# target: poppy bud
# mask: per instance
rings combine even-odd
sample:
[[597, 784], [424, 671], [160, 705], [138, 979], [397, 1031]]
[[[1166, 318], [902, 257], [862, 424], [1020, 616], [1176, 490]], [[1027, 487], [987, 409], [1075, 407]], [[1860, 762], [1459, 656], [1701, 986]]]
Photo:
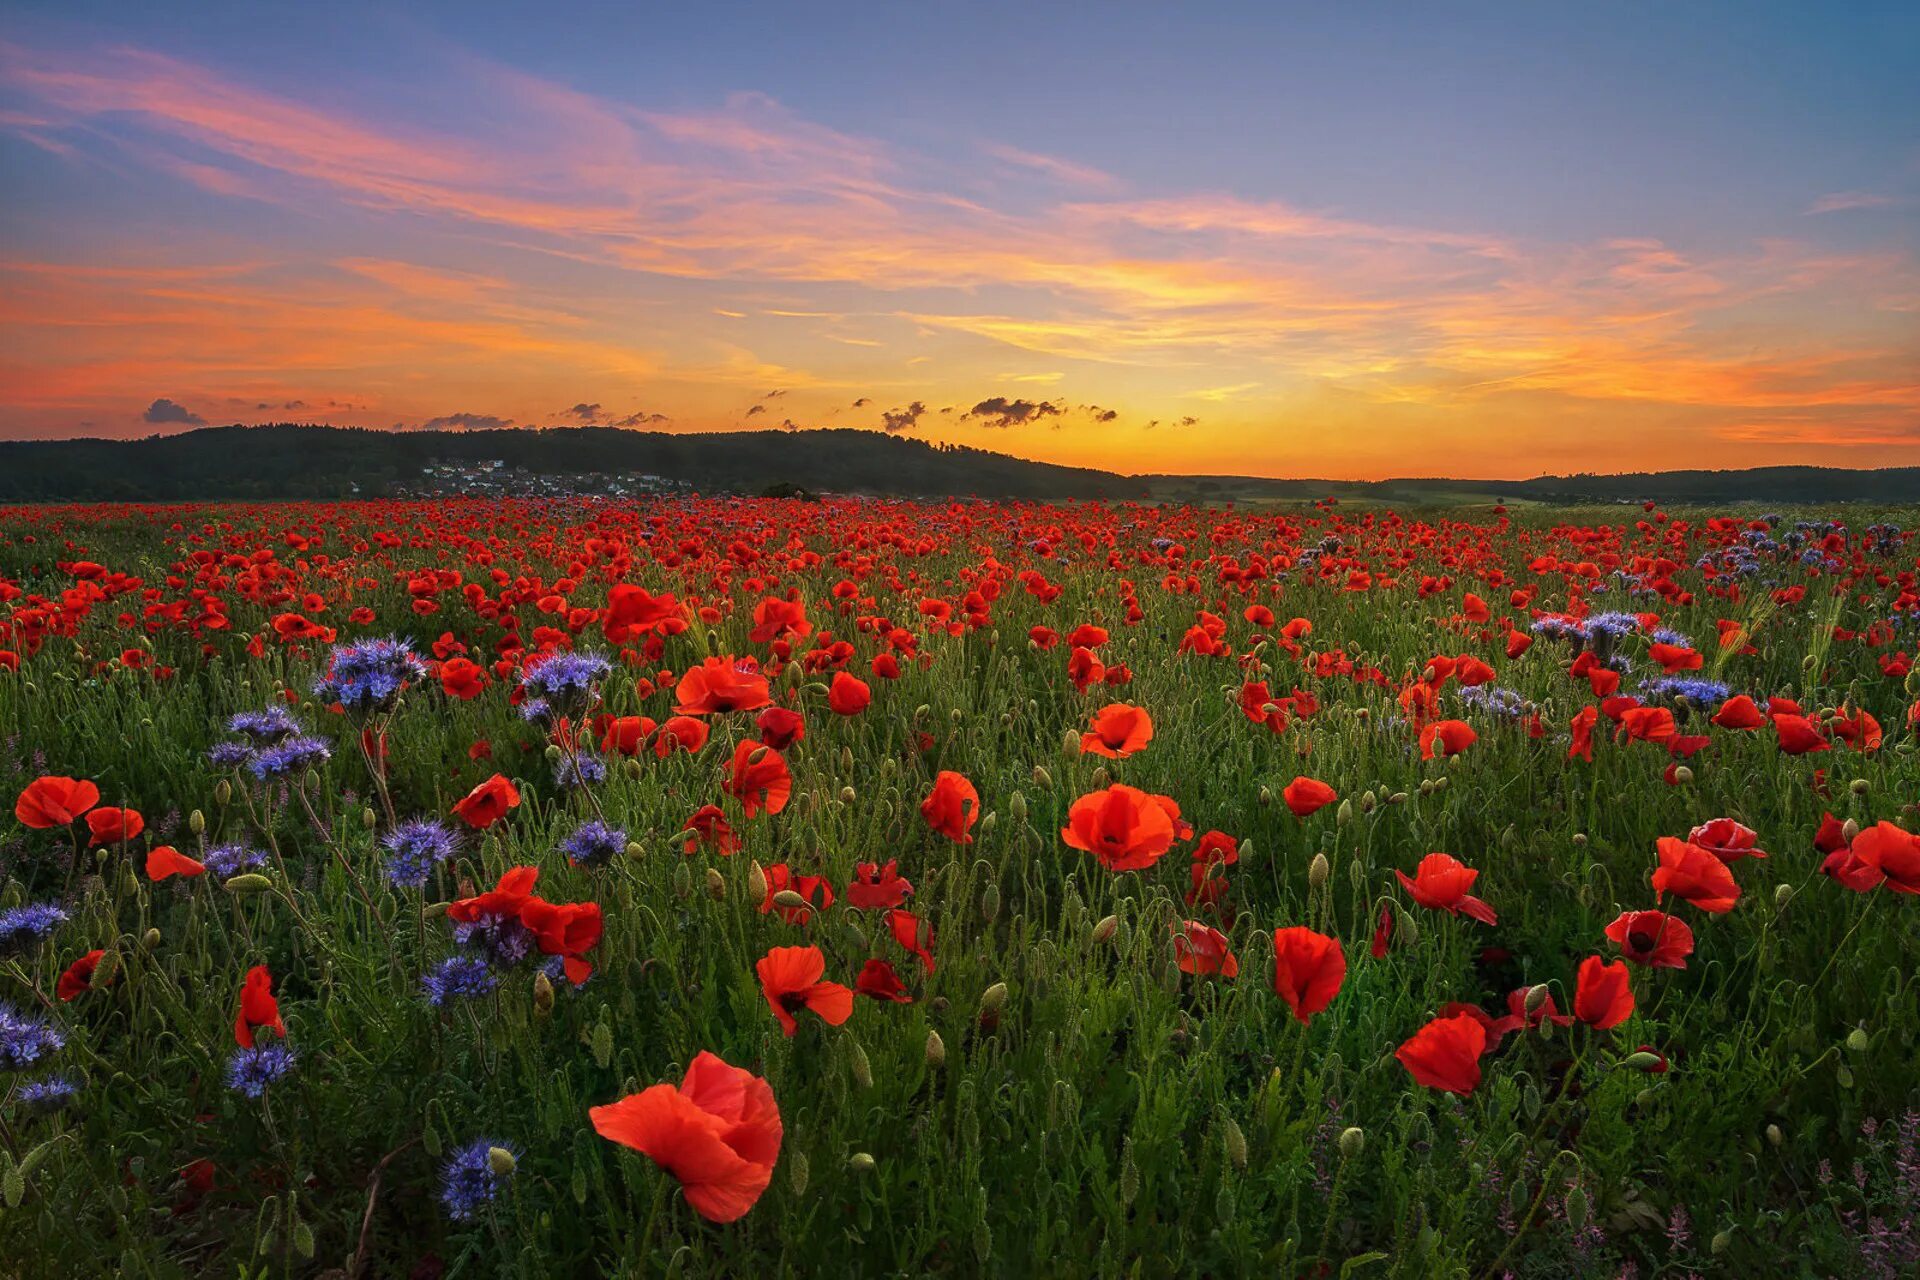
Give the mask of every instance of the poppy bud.
[[1400, 791], [1389, 794], [1388, 803], [1395, 805], [1404, 804], [1408, 798], [1408, 794], [1404, 791]]
[[543, 752], [546, 759], [552, 762], [558, 762], [563, 756], [563, 752], [558, 744], [549, 743]]
[[1869, 1038], [1864, 1029], [1857, 1027], [1849, 1033], [1846, 1042], [1846, 1047], [1851, 1051], [1857, 1053], [1864, 1053], [1869, 1047]]
[[1693, 771], [1687, 766], [1681, 765], [1675, 767], [1673, 771], [1673, 779], [1676, 785], [1687, 785], [1692, 783], [1694, 779]]
[[1848, 845], [1852, 844], [1858, 835], [1860, 829], [1858, 821], [1850, 817], [1842, 826], [1842, 835], [1844, 840]]
[[1271, 806], [1273, 800], [1273, 796], [1270, 788], [1264, 784], [1259, 789], [1257, 795], [1258, 803], [1263, 807]]
[[1041, 765], [1035, 765], [1032, 774], [1033, 784], [1043, 789], [1050, 789], [1052, 785], [1052, 780], [1049, 773]]
[[1620, 1067], [1644, 1071], [1650, 1071], [1659, 1066], [1662, 1060], [1659, 1054], [1645, 1050], [1640, 1050], [1622, 1059], [1620, 1063]]
[[996, 919], [1000, 906], [1000, 892], [997, 884], [989, 883], [983, 891], [981, 902], [981, 912], [984, 923], [991, 924]]
[[848, 1159], [848, 1167], [851, 1172], [864, 1175], [873, 1171], [876, 1166], [876, 1161], [871, 1154], [864, 1152], [857, 1152]]
[[850, 1056], [851, 1073], [856, 1083], [862, 1088], [872, 1088], [873, 1082], [870, 1061], [863, 1047], [855, 1040], [850, 1040], [851, 1047]]
[[982, 835], [990, 834], [997, 824], [996, 812], [988, 811], [982, 817], [979, 824], [979, 830]]
[[554, 1005], [555, 993], [552, 982], [544, 971], [536, 971], [533, 986], [533, 1004], [537, 1013], [544, 1015], [550, 1013]]
[[851, 805], [857, 801], [857, 792], [852, 786], [847, 785], [842, 787], [839, 793], [839, 799], [843, 804]]
[[931, 707], [927, 704], [920, 704], [914, 710], [913, 717], [916, 722], [923, 721], [930, 713]]
[[810, 1166], [803, 1152], [794, 1151], [787, 1158], [790, 1183], [795, 1195], [804, 1195], [809, 1181]]
[[1851, 1089], [1855, 1082], [1852, 1070], [1842, 1061], [1836, 1065], [1836, 1081], [1844, 1088]]
[[750, 866], [748, 874], [748, 894], [750, 900], [758, 902], [765, 900], [767, 893], [767, 881], [765, 871], [755, 859]]
[[786, 909], [795, 909], [808, 910], [811, 905], [805, 897], [791, 889], [784, 889], [775, 893], [772, 900], [774, 905]]
[[724, 900], [726, 893], [726, 886], [725, 881], [716, 868], [708, 867], [706, 871], [706, 885], [709, 895], [717, 901]]
[[1106, 790], [1111, 784], [1111, 779], [1106, 767], [1102, 765], [1095, 768], [1092, 775], [1091, 789], [1095, 791]]
[[591, 1034], [590, 1045], [596, 1066], [604, 1070], [610, 1062], [614, 1047], [611, 1027], [606, 1022], [596, 1024]]
[[488, 1148], [487, 1159], [490, 1170], [496, 1175], [504, 1177], [513, 1173], [517, 1166], [517, 1161], [512, 1152], [505, 1148], [496, 1146]]
[[1236, 1169], [1243, 1170], [1248, 1166], [1248, 1146], [1244, 1133], [1231, 1116], [1223, 1116], [1222, 1120], [1224, 1144], [1229, 1160]]
[[1590, 1201], [1583, 1187], [1576, 1185], [1567, 1194], [1564, 1207], [1569, 1227], [1577, 1235], [1583, 1231], [1588, 1221], [1590, 1210]]
[[947, 1051], [943, 1040], [937, 1031], [929, 1029], [925, 1049], [925, 1059], [928, 1066], [935, 1069], [943, 1068], [947, 1059]]
[[214, 794], [216, 802], [220, 807], [225, 807], [231, 800], [232, 789], [230, 780], [223, 778], [215, 785]]
[[1550, 994], [1549, 987], [1545, 984], [1538, 984], [1527, 989], [1524, 1004], [1525, 1010], [1530, 1014], [1540, 1009]]
[[1004, 982], [996, 982], [982, 993], [979, 1005], [979, 1011], [984, 1014], [998, 1011], [1005, 1004], [1008, 994], [1008, 988]]
[[1362, 794], [1359, 805], [1361, 814], [1369, 814], [1377, 805], [1378, 801], [1372, 789], [1368, 789]]
[[[1730, 1247], [1733, 1236], [1733, 1228], [1730, 1226], [1712, 1236], [1710, 1246], [1712, 1254], [1716, 1256], [1722, 1255]], [[1809, 655], [1807, 661], [1810, 665], [1814, 661], [1813, 655]]]
[[1365, 1141], [1364, 1131], [1358, 1127], [1348, 1127], [1339, 1135], [1338, 1144], [1343, 1158], [1351, 1160], [1358, 1157], [1364, 1149]]
[[119, 954], [117, 950], [107, 950], [101, 957], [89, 979], [88, 986], [90, 990], [96, 991], [104, 989], [112, 982], [119, 968]]
[[1424, 779], [1419, 783], [1418, 790], [1419, 794], [1423, 797], [1429, 796], [1433, 793], [1434, 787], [1432, 779]]
[[1364, 865], [1357, 856], [1350, 864], [1350, 882], [1355, 895], [1363, 891], [1366, 873]]
[[1013, 821], [1023, 825], [1027, 822], [1028, 808], [1023, 792], [1016, 790], [1010, 796], [1008, 800], [1010, 814]]
[[429, 920], [444, 917], [449, 909], [450, 903], [446, 902], [440, 902], [425, 905], [422, 910], [422, 918]]
[[1588, 836], [1583, 832], [1575, 832], [1571, 838], [1572, 842], [1575, 846], [1584, 848], [1588, 842]]
[[225, 881], [223, 887], [227, 892], [238, 895], [249, 894], [271, 890], [272, 882], [268, 877], [255, 873], [243, 873]]
[[1241, 840], [1237, 848], [1238, 857], [1243, 860], [1250, 859], [1254, 853], [1254, 845], [1249, 837]]
[[1419, 927], [1413, 915], [1403, 909], [1397, 912], [1395, 932], [1397, 940], [1409, 947], [1417, 945], [1419, 938]]
[[1778, 1148], [1783, 1144], [1784, 1138], [1783, 1132], [1777, 1124], [1770, 1123], [1765, 1130], [1765, 1136], [1771, 1146]]
[[188, 826], [191, 833], [196, 836], [203, 835], [206, 828], [204, 813], [197, 808], [190, 812], [188, 820]]
[[1774, 903], [1776, 912], [1783, 911], [1790, 901], [1794, 892], [1793, 888], [1790, 884], [1782, 883], [1777, 886], [1774, 895]]
[[1343, 827], [1351, 821], [1353, 814], [1353, 807], [1351, 799], [1343, 799], [1336, 810], [1335, 822], [1337, 826]]
[[627, 757], [621, 761], [622, 770], [629, 779], [637, 780], [643, 775], [643, 768], [637, 757]]
[[1092, 941], [1096, 943], [1103, 943], [1109, 941], [1115, 936], [1118, 926], [1117, 916], [1110, 915], [1100, 920], [1095, 926], [1091, 935]]
[[149, 951], [156, 950], [162, 942], [162, 936], [157, 927], [150, 927], [143, 936], [143, 945]]
[[1308, 876], [1310, 887], [1316, 890], [1325, 887], [1330, 873], [1330, 865], [1324, 853], [1316, 853], [1310, 864]]
[[1062, 745], [1062, 753], [1069, 761], [1081, 754], [1079, 731], [1069, 728], [1064, 733]]

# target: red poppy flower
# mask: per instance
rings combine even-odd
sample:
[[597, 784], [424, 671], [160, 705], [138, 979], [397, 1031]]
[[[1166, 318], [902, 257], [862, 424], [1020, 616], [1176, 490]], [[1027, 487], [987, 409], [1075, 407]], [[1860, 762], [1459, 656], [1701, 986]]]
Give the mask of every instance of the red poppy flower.
[[810, 1009], [829, 1025], [838, 1026], [847, 1020], [853, 1010], [853, 992], [843, 985], [822, 980], [825, 970], [825, 960], [821, 950], [812, 946], [774, 947], [755, 965], [766, 1000], [788, 1038], [796, 1033], [797, 1023], [793, 1015], [803, 1009]]
[[235, 1038], [240, 1047], [251, 1048], [255, 1043], [255, 1028], [268, 1027], [284, 1038], [286, 1031], [272, 987], [273, 979], [265, 965], [255, 965], [246, 974], [234, 1027]]
[[739, 660], [729, 657], [709, 657], [700, 666], [687, 671], [676, 687], [677, 712], [684, 715], [704, 715], [756, 710], [769, 704], [771, 697], [768, 682], [751, 659]]
[[25, 826], [36, 829], [46, 829], [68, 825], [92, 808], [98, 803], [100, 793], [94, 782], [61, 776], [43, 776], [28, 784], [19, 795], [14, 811], [17, 819]]
[[682, 750], [688, 753], [697, 753], [705, 746], [710, 736], [710, 728], [706, 722], [689, 716], [675, 715], [664, 722], [654, 740], [654, 752], [660, 759], [666, 759], [676, 750]]
[[723, 811], [716, 805], [709, 804], [703, 806], [688, 818], [682, 829], [686, 836], [684, 848], [685, 855], [690, 856], [703, 846], [710, 848], [723, 856], [729, 856], [741, 848], [741, 841], [728, 822]]
[[[765, 914], [775, 909], [774, 899], [782, 892], [791, 891], [823, 911], [831, 906], [835, 899], [833, 890], [823, 876], [795, 876], [788, 864], [778, 863], [763, 870], [767, 886], [765, 895], [759, 907], [760, 913]], [[780, 915], [787, 923], [802, 926], [810, 921], [813, 911], [813, 906], [779, 906]]]
[[496, 773], [475, 787], [452, 807], [452, 812], [476, 829], [486, 829], [520, 803], [520, 794], [512, 782], [503, 775]]
[[1218, 930], [1199, 921], [1188, 920], [1183, 925], [1173, 924], [1173, 948], [1177, 965], [1185, 973], [1197, 975], [1218, 975], [1229, 979], [1237, 976], [1239, 969], [1238, 963], [1230, 948], [1229, 938]]
[[1731, 730], [1750, 730], [1760, 728], [1767, 723], [1766, 717], [1750, 696], [1739, 694], [1726, 699], [1711, 718], [1711, 722], [1719, 727]]
[[1238, 863], [1238, 842], [1226, 833], [1218, 830], [1211, 830], [1201, 836], [1192, 852], [1192, 860], [1196, 866], [1228, 866]]
[[912, 884], [897, 873], [897, 860], [889, 860], [884, 866], [871, 862], [859, 862], [847, 893], [848, 902], [857, 909], [898, 908], [914, 890]]
[[1342, 986], [1347, 967], [1344, 951], [1337, 940], [1305, 927], [1294, 926], [1276, 930], [1274, 936], [1275, 964], [1274, 987], [1302, 1025], [1329, 1005]]
[[1890, 822], [1882, 821], [1859, 832], [1848, 847], [1829, 855], [1821, 870], [1858, 892], [1883, 885], [1897, 893], [1920, 894], [1920, 835], [1909, 833]]
[[892, 965], [883, 959], [870, 958], [865, 963], [856, 980], [855, 989], [857, 993], [875, 999], [904, 1004], [913, 1003], [913, 997], [907, 992]]
[[1757, 848], [1757, 832], [1729, 818], [1717, 818], [1693, 828], [1688, 837], [1688, 842], [1706, 850], [1730, 864], [1744, 857], [1766, 858], [1769, 854]]
[[1456, 915], [1463, 914], [1488, 925], [1497, 924], [1497, 915], [1487, 903], [1467, 893], [1479, 876], [1479, 870], [1469, 868], [1447, 853], [1431, 853], [1421, 860], [1412, 879], [1396, 868], [1395, 875], [1417, 903], [1430, 909], [1444, 910]]
[[655, 597], [639, 586], [623, 583], [614, 585], [609, 592], [608, 604], [602, 617], [602, 631], [610, 643], [623, 644], [636, 636], [652, 632], [657, 628], [665, 634], [675, 634], [686, 626], [685, 610], [671, 593]]
[[1657, 843], [1659, 865], [1652, 874], [1651, 883], [1657, 897], [1670, 890], [1700, 909], [1712, 913], [1729, 913], [1740, 895], [1740, 889], [1727, 865], [1711, 852], [1672, 837], [1661, 837]]
[[1598, 1030], [1609, 1030], [1632, 1014], [1635, 1004], [1628, 967], [1623, 960], [1607, 964], [1600, 956], [1590, 956], [1579, 965], [1573, 1010], [1576, 1017]]
[[704, 1051], [696, 1056], [678, 1088], [661, 1083], [609, 1105], [590, 1108], [589, 1116], [597, 1133], [651, 1158], [680, 1182], [683, 1195], [695, 1210], [710, 1221], [727, 1224], [747, 1214], [767, 1188], [780, 1150], [784, 1130], [769, 1083]]
[[1581, 709], [1570, 722], [1571, 742], [1567, 755], [1568, 759], [1579, 758], [1590, 763], [1593, 759], [1593, 732], [1599, 717], [1598, 709], [1590, 705]]
[[1488, 1031], [1481, 1021], [1466, 1013], [1457, 1013], [1433, 1019], [1396, 1050], [1395, 1056], [1419, 1084], [1464, 1096], [1470, 1095], [1481, 1081], [1480, 1057], [1487, 1044]]
[[1159, 797], [1120, 783], [1078, 798], [1070, 808], [1068, 825], [1060, 832], [1067, 846], [1093, 853], [1111, 871], [1141, 870], [1151, 866], [1171, 847], [1175, 837], [1174, 822]]
[[84, 817], [91, 833], [90, 848], [127, 841], [137, 836], [145, 829], [144, 819], [138, 811], [130, 808], [104, 807], [89, 811]]
[[657, 729], [656, 721], [644, 716], [606, 717], [600, 728], [600, 748], [603, 753], [636, 756], [646, 741]]
[[1149, 713], [1141, 707], [1123, 703], [1114, 703], [1098, 710], [1091, 717], [1091, 730], [1081, 735], [1081, 747], [1083, 754], [1089, 753], [1109, 758], [1124, 758], [1144, 748], [1153, 737], [1153, 725]]
[[190, 878], [204, 874], [205, 868], [201, 862], [181, 854], [173, 846], [162, 845], [155, 847], [148, 852], [145, 864], [147, 874], [153, 881], [162, 881], [174, 875]]
[[1878, 750], [1883, 743], [1883, 731], [1875, 717], [1863, 709], [1850, 715], [1844, 714], [1838, 715], [1828, 722], [1828, 727], [1835, 737], [1845, 742], [1853, 749], [1868, 752]]
[[957, 772], [943, 770], [937, 775], [932, 789], [920, 806], [921, 815], [931, 829], [962, 844], [972, 844], [970, 830], [979, 819], [980, 804], [978, 793], [970, 781]]
[[533, 932], [537, 944], [543, 954], [561, 957], [566, 978], [576, 985], [585, 982], [592, 973], [592, 964], [585, 959], [585, 953], [597, 946], [603, 935], [603, 918], [600, 906], [593, 902], [561, 904], [550, 903], [538, 898], [530, 898], [522, 905], [519, 915], [522, 924]]
[[105, 954], [104, 950], [96, 949], [83, 955], [66, 968], [57, 981], [56, 994], [61, 1001], [71, 1001], [90, 989], [90, 983], [99, 963]]
[[1460, 754], [1477, 741], [1477, 733], [1469, 724], [1460, 720], [1442, 720], [1428, 724], [1421, 730], [1419, 738], [1423, 759], [1433, 759], [1436, 755], [1449, 756]]
[[1393, 907], [1389, 904], [1383, 904], [1370, 945], [1370, 954], [1375, 960], [1382, 959], [1388, 954], [1394, 927], [1394, 916]]
[[743, 740], [737, 744], [729, 774], [723, 784], [723, 789], [740, 801], [747, 817], [753, 817], [764, 809], [770, 816], [783, 810], [791, 796], [792, 778], [784, 759], [777, 750], [751, 740]]
[[846, 716], [857, 715], [868, 707], [872, 701], [871, 689], [866, 683], [844, 671], [837, 671], [830, 684], [828, 698], [830, 710], [839, 715]]
[[1685, 921], [1658, 910], [1624, 912], [1604, 930], [1606, 936], [1621, 948], [1624, 958], [1633, 962], [1659, 968], [1685, 969], [1685, 959], [1694, 949], [1693, 933]]
[[898, 945], [919, 958], [926, 974], [935, 972], [937, 965], [931, 950], [934, 938], [932, 927], [913, 913], [902, 909], [891, 909], [884, 918], [890, 933]]
[[770, 704], [755, 718], [759, 742], [778, 751], [784, 751], [805, 737], [806, 724], [803, 715], [789, 708]]
[[1338, 795], [1334, 788], [1320, 780], [1298, 775], [1282, 790], [1282, 797], [1289, 810], [1297, 817], [1304, 818], [1338, 799]]
[[516, 866], [503, 873], [494, 889], [474, 897], [450, 902], [446, 916], [457, 923], [472, 923], [488, 918], [517, 917], [530, 898], [539, 874], [538, 869], [530, 866]]
[[1831, 749], [1831, 744], [1805, 716], [1785, 713], [1774, 715], [1773, 720], [1780, 749], [1788, 755], [1797, 755], [1826, 751]]
[[485, 685], [485, 670], [478, 664], [464, 657], [455, 657], [441, 664], [440, 679], [444, 692], [450, 696], [464, 701], [473, 699], [483, 692]]

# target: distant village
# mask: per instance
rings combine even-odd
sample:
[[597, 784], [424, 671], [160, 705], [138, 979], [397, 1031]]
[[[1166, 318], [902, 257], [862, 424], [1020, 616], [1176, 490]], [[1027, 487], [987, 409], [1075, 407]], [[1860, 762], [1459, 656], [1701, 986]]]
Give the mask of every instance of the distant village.
[[434, 462], [421, 468], [418, 477], [394, 480], [388, 491], [398, 497], [440, 497], [444, 496], [561, 498], [598, 496], [625, 497], [682, 495], [692, 492], [693, 486], [685, 481], [648, 473], [542, 473], [509, 466], [501, 459]]

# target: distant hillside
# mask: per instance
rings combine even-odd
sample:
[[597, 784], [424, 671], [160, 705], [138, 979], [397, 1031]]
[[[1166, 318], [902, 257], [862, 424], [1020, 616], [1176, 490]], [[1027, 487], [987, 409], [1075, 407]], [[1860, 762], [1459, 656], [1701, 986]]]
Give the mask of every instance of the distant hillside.
[[213, 427], [131, 441], [94, 439], [0, 443], [0, 502], [325, 499], [419, 491], [447, 483], [424, 475], [498, 462], [500, 474], [558, 478], [533, 492], [599, 491], [598, 477], [619, 482], [654, 475], [709, 493], [757, 494], [782, 484], [816, 492], [1038, 499], [1087, 498], [1195, 501], [1305, 501], [1330, 496], [1353, 501], [1443, 505], [1462, 502], [1523, 501], [1565, 502], [1832, 503], [1920, 504], [1920, 467], [1863, 470], [1805, 467], [1546, 477], [1515, 481], [1413, 478], [1365, 482], [1232, 476], [1124, 475], [1029, 461], [1008, 455], [853, 429], [682, 434], [589, 427], [412, 433], [278, 423], [259, 427]]
[[655, 475], [689, 483], [701, 492], [757, 494], [780, 483], [820, 491], [919, 496], [971, 495], [1017, 498], [1117, 498], [1146, 496], [1143, 483], [1105, 472], [1040, 463], [984, 451], [850, 429], [677, 434], [594, 427], [409, 433], [317, 426], [210, 427], [131, 441], [83, 440], [0, 443], [0, 501], [67, 501], [332, 498], [385, 495], [397, 486], [417, 487], [428, 464], [499, 461], [507, 468], [544, 475]]

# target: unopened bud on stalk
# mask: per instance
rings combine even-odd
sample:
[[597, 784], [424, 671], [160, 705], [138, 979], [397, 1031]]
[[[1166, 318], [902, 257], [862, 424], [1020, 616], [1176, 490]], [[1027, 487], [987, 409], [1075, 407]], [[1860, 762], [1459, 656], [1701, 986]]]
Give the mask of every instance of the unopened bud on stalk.
[[1243, 1132], [1234, 1119], [1229, 1116], [1223, 1116], [1223, 1136], [1225, 1149], [1230, 1161], [1236, 1169], [1245, 1170], [1248, 1164], [1248, 1144]]
[[1621, 1067], [1642, 1071], [1649, 1071], [1659, 1066], [1661, 1059], [1658, 1054], [1645, 1050], [1640, 1050], [1622, 1059], [1620, 1063]]
[[146, 950], [151, 951], [156, 950], [162, 942], [162, 936], [160, 930], [156, 927], [150, 927], [143, 936], [142, 942]]
[[839, 792], [839, 798], [842, 803], [848, 805], [854, 804], [857, 799], [857, 791], [850, 785], [844, 785]]
[[870, 1061], [864, 1049], [856, 1039], [851, 1042], [850, 1060], [851, 1072], [856, 1083], [862, 1088], [872, 1088], [873, 1082]]
[[991, 924], [996, 919], [1000, 908], [1000, 891], [997, 884], [989, 883], [982, 892], [981, 907], [981, 912], [984, 923]]
[[1022, 825], [1026, 823], [1028, 815], [1028, 806], [1023, 792], [1016, 790], [1009, 797], [1008, 802], [1010, 815], [1013, 821]]
[[1856, 1027], [1849, 1034], [1845, 1042], [1848, 1049], [1856, 1053], [1863, 1053], [1869, 1048], [1870, 1040], [1863, 1028]]
[[96, 966], [89, 980], [89, 989], [97, 991], [109, 985], [116, 975], [120, 964], [119, 954], [118, 950], [107, 950]]
[[1395, 805], [1400, 805], [1405, 803], [1408, 799], [1408, 793], [1404, 791], [1399, 791], [1390, 794], [1388, 798], [1388, 803]]
[[1529, 988], [1526, 992], [1524, 1006], [1528, 1013], [1536, 1012], [1543, 1006], [1550, 994], [1549, 987], [1545, 984], [1538, 984]]
[[189, 813], [188, 826], [191, 833], [196, 836], [203, 835], [207, 826], [204, 814], [200, 809], [196, 808]]
[[363, 807], [360, 816], [362, 828], [370, 831], [374, 829], [377, 823], [377, 815], [372, 807]]
[[1577, 847], [1585, 847], [1588, 842], [1588, 836], [1583, 832], [1575, 832], [1571, 838], [1573, 844]]
[[533, 1005], [538, 1014], [545, 1015], [552, 1011], [555, 999], [555, 990], [549, 976], [543, 971], [536, 971], [533, 986]]
[[982, 816], [979, 825], [981, 835], [991, 834], [997, 825], [997, 816], [995, 812], [989, 811]]
[[223, 778], [215, 786], [214, 795], [217, 805], [224, 807], [231, 802], [232, 788], [230, 780]]
[[1694, 775], [1692, 770], [1689, 766], [1681, 765], [1675, 767], [1673, 773], [1674, 782], [1678, 785], [1687, 785], [1693, 783]]
[[1777, 886], [1774, 895], [1774, 904], [1776, 912], [1783, 911], [1793, 897], [1794, 891], [1790, 884], [1782, 883]]
[[1569, 1226], [1576, 1235], [1584, 1231], [1588, 1221], [1590, 1212], [1590, 1201], [1584, 1188], [1576, 1184], [1567, 1194], [1565, 1201], [1565, 1211]]
[[706, 871], [706, 885], [709, 895], [717, 901], [724, 900], [726, 893], [726, 882], [716, 868], [708, 867]]
[[944, 1067], [947, 1060], [947, 1051], [943, 1040], [937, 1031], [930, 1029], [927, 1038], [925, 1052], [925, 1059], [928, 1066], [937, 1069]]
[[513, 1173], [517, 1166], [517, 1160], [511, 1151], [503, 1147], [493, 1146], [487, 1150], [487, 1159], [490, 1170], [496, 1175], [504, 1177]]
[[1272, 791], [1266, 784], [1260, 786], [1257, 795], [1257, 801], [1263, 807], [1267, 807], [1271, 806], [1273, 799]]
[[[1732, 1227], [1728, 1227], [1715, 1234], [1711, 1239], [1710, 1248], [1713, 1255], [1718, 1256], [1723, 1254], [1731, 1245], [1734, 1233]], [[1814, 661], [1813, 656], [1809, 655], [1807, 661], [1810, 665]]]
[[1116, 915], [1108, 915], [1100, 920], [1095, 926], [1090, 936], [1095, 943], [1104, 943], [1109, 941], [1117, 934], [1118, 920]]
[[864, 1152], [857, 1152], [848, 1159], [848, 1167], [851, 1172], [864, 1175], [873, 1171], [876, 1166], [876, 1161], [871, 1154]]
[[995, 1012], [1004, 1007], [1008, 994], [1008, 988], [1004, 982], [996, 982], [982, 993], [979, 1004], [979, 1011], [983, 1014]]
[[1091, 790], [1105, 790], [1112, 782], [1106, 766], [1102, 765], [1096, 767], [1093, 772], [1091, 784]]
[[684, 899], [691, 895], [692, 889], [692, 879], [690, 870], [685, 860], [676, 862], [672, 876], [673, 891], [677, 898]]
[[235, 876], [224, 882], [223, 887], [227, 892], [237, 895], [250, 894], [272, 890], [272, 882], [268, 877], [255, 873], [245, 873]]
[[1032, 782], [1038, 787], [1044, 789], [1052, 789], [1052, 780], [1050, 775], [1043, 766], [1035, 765], [1032, 774]]
[[1343, 1158], [1351, 1160], [1358, 1157], [1364, 1149], [1365, 1141], [1364, 1131], [1358, 1127], [1348, 1127], [1339, 1135], [1338, 1144]]
[[1766, 1139], [1771, 1146], [1778, 1148], [1783, 1144], [1784, 1138], [1783, 1132], [1777, 1124], [1771, 1123], [1766, 1126], [1765, 1133]]
[[1860, 828], [1857, 820], [1850, 818], [1842, 824], [1842, 836], [1846, 843], [1850, 845], [1858, 835]]
[[1330, 875], [1330, 865], [1324, 853], [1316, 853], [1310, 864], [1308, 876], [1310, 887], [1317, 890], [1325, 886]]
[[765, 871], [755, 859], [750, 865], [747, 884], [750, 900], [758, 902], [764, 901], [767, 895], [768, 884]]
[[644, 847], [637, 841], [630, 841], [626, 845], [624, 851], [628, 858], [635, 861], [641, 861], [645, 855]]
[[783, 889], [773, 895], [773, 905], [788, 909], [809, 909], [811, 905], [805, 897], [792, 890]]
[[1343, 799], [1337, 808], [1335, 818], [1337, 826], [1343, 827], [1349, 824], [1353, 816], [1353, 805], [1351, 799]]
[[563, 752], [558, 744], [549, 743], [544, 750], [544, 757], [551, 762], [558, 762], [563, 756]]

